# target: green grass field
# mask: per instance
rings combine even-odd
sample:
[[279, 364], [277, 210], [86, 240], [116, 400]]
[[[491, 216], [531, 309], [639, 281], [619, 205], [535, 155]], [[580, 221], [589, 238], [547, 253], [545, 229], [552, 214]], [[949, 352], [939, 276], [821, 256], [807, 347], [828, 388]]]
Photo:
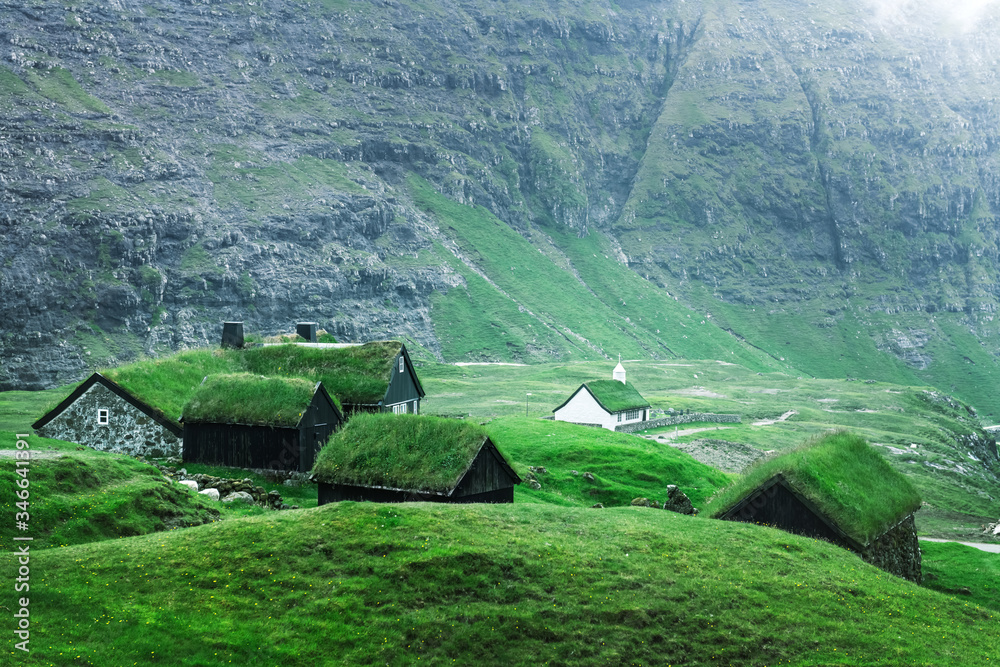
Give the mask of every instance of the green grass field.
[[180, 531], [32, 553], [32, 664], [308, 665], [323, 664], [528, 664], [919, 665], [988, 665], [1000, 659], [1000, 611], [905, 582], [868, 566], [845, 550], [771, 529], [693, 518], [648, 508], [576, 509], [533, 503], [494, 506], [390, 505], [344, 502], [305, 511], [274, 513]]
[[[0, 532], [0, 551], [12, 551], [15, 544], [12, 539], [18, 533], [14, 528], [15, 513], [27, 512], [32, 548], [41, 549], [114, 539], [201, 524], [218, 519], [218, 513], [209, 501], [185, 487], [166, 480], [156, 468], [131, 458], [97, 451], [60, 441], [29, 436], [27, 440], [33, 458], [27, 466], [15, 466], [13, 455], [16, 439], [14, 433], [0, 431], [0, 497], [0, 510], [8, 519]], [[27, 489], [27, 507], [16, 506], [22, 501], [15, 493]], [[15, 472], [20, 468], [27, 470], [23, 476]]]

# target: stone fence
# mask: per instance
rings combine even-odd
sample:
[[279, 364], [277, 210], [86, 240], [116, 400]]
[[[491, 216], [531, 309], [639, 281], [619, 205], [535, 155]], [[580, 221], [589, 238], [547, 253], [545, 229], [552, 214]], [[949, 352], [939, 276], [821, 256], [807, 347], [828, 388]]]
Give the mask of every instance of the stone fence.
[[632, 433], [643, 430], [665, 426], [675, 425], [698, 422], [719, 423], [740, 423], [742, 418], [738, 414], [687, 413], [650, 420], [621, 425], [616, 427], [616, 432]]

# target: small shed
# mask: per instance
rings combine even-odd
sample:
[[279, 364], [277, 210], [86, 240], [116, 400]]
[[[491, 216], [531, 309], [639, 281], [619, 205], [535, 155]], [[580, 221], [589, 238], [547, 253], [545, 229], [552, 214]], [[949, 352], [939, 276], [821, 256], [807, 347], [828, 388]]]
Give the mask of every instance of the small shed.
[[321, 380], [328, 391], [340, 400], [345, 417], [357, 412], [391, 412], [399, 414], [419, 414], [420, 402], [425, 393], [404, 344], [399, 341], [376, 341], [362, 344], [282, 344], [249, 349], [244, 352], [244, 363], [249, 371], [268, 375], [276, 373], [295, 375]]
[[921, 557], [913, 515], [920, 505], [920, 497], [910, 482], [860, 437], [846, 432], [837, 432], [806, 444], [788, 453], [756, 464], [742, 478], [711, 501], [705, 512], [712, 518], [767, 525], [801, 535], [823, 539], [853, 551], [866, 561], [886, 571], [917, 583], [921, 582]]
[[313, 471], [318, 486], [319, 505], [343, 500], [385, 502], [424, 501], [454, 503], [513, 503], [513, 488], [522, 481], [490, 439], [485, 429], [478, 425], [458, 420], [412, 415], [362, 414], [353, 417], [343, 430], [334, 435], [320, 453]]
[[99, 373], [94, 373], [77, 387], [62, 401], [31, 425], [39, 436], [74, 442], [99, 450], [138, 456], [167, 457], [180, 455], [183, 429], [180, 423], [137, 397], [117, 383]]
[[614, 431], [618, 426], [648, 420], [650, 405], [632, 384], [619, 379], [590, 381], [583, 384], [563, 403], [553, 410], [555, 420], [599, 426]]
[[265, 469], [308, 472], [313, 466], [317, 452], [344, 420], [336, 403], [321, 383], [298, 378], [265, 377], [246, 374], [228, 374], [207, 377], [202, 385], [185, 406], [182, 418], [184, 430], [183, 461], [252, 469]]

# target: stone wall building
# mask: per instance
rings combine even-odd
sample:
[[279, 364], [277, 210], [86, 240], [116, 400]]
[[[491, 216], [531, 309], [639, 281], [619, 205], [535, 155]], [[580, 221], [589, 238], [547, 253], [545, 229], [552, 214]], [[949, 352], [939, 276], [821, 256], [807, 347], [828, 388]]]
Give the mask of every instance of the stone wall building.
[[183, 431], [181, 424], [139, 399], [116, 383], [98, 373], [94, 373], [65, 399], [33, 424], [33, 428], [39, 436], [73, 442], [99, 450], [138, 456], [166, 457], [181, 455]]

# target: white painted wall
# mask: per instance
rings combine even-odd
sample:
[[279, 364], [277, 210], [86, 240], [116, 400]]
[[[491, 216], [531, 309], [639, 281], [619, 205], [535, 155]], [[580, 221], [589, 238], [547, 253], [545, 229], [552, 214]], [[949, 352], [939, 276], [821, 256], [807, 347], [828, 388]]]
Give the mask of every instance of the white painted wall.
[[613, 431], [618, 426], [643, 421], [648, 408], [640, 409], [636, 418], [618, 421], [617, 413], [608, 413], [584, 387], [574, 395], [572, 399], [561, 408], [555, 411], [554, 420], [585, 424], [598, 424], [602, 427]]
[[570, 401], [554, 413], [555, 420], [586, 424], [598, 424], [607, 429], [612, 430], [619, 424], [614, 416], [603, 409], [586, 388], [581, 388]]

